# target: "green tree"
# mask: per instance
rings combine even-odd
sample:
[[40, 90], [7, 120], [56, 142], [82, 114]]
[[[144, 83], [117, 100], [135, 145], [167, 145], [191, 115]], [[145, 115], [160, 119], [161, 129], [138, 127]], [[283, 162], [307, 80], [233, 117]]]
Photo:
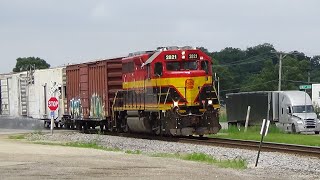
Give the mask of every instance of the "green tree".
[[299, 60], [299, 59], [288, 56], [283, 60], [282, 79], [283, 80], [282, 87], [283, 90], [298, 90], [299, 85], [301, 85], [301, 83], [309, 81], [308, 80], [308, 73], [310, 69], [310, 61], [307, 59], [302, 60], [304, 59]]
[[311, 61], [310, 64], [311, 62], [310, 81], [312, 82], [316, 82], [320, 83], [320, 56], [315, 56], [313, 57], [312, 57], [310, 61]]
[[46, 69], [50, 67], [50, 64], [49, 64], [44, 60], [38, 57], [26, 57], [22, 58], [20, 57], [16, 59], [16, 65], [14, 69], [13, 67], [13, 72], [20, 72], [29, 70], [32, 66], [33, 67], [36, 69]]
[[272, 61], [273, 60], [269, 60], [264, 63], [264, 66], [260, 73], [251, 76], [242, 84], [241, 85], [241, 91], [271, 91], [276, 90], [278, 85], [277, 83], [278, 75], [278, 71], [277, 66], [274, 65]]

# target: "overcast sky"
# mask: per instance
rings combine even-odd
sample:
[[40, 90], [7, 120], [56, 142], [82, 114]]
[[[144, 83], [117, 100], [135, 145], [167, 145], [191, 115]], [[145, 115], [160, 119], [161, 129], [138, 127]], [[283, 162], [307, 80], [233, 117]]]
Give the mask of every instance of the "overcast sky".
[[196, 47], [201, 45], [211, 51], [219, 51], [226, 47], [236, 47], [241, 49], [267, 42], [273, 44], [277, 50], [288, 51], [296, 50], [301, 51], [310, 56], [320, 55], [320, 0], [314, 0], [185, 0], [162, 0], [158, 1], [152, 0], [0, 0], [0, 73], [10, 72], [15, 65], [17, 57], [37, 56], [44, 59], [53, 66], [111, 57], [124, 56], [130, 52], [154, 49], [159, 46], [169, 46], [174, 45], [183, 46], [188, 45]]

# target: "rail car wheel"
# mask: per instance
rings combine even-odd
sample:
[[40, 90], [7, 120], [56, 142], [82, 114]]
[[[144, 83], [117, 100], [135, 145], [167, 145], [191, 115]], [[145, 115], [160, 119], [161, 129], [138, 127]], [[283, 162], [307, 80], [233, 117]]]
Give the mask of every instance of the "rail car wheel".
[[161, 135], [161, 127], [159, 127], [161, 126], [157, 127], [154, 131], [155, 134], [157, 135]]
[[315, 131], [315, 134], [319, 134], [319, 131]]
[[128, 133], [130, 132], [130, 130], [127, 124], [126, 124], [124, 128], [123, 127], [123, 132]]
[[104, 125], [102, 124], [100, 124], [100, 133], [103, 133], [104, 129]]
[[78, 131], [82, 131], [83, 127], [82, 128], [82, 123], [78, 122], [76, 122], [76, 128]]

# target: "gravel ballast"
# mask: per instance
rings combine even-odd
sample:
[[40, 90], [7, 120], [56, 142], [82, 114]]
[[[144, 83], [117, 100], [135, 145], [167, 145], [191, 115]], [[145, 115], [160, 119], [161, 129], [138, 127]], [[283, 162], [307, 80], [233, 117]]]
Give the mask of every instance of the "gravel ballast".
[[130, 151], [138, 150], [144, 153], [204, 153], [212, 156], [218, 159], [245, 159], [248, 164], [248, 169], [245, 171], [252, 171], [252, 175], [263, 172], [267, 174], [269, 172], [281, 174], [285, 172], [295, 176], [295, 177], [299, 178], [300, 176], [314, 178], [320, 178], [320, 158], [308, 157], [296, 155], [273, 152], [261, 152], [258, 166], [256, 169], [254, 166], [257, 154], [257, 151], [229, 148], [209, 146], [190, 144], [171, 142], [167, 142], [155, 140], [138, 139], [132, 138], [114, 136], [91, 134], [83, 134], [74, 132], [55, 133], [54, 135], [46, 134], [43, 135], [39, 134], [30, 134], [26, 139], [33, 141], [74, 142], [96, 142], [103, 147], [112, 148], [118, 148], [122, 150], [132, 150]]

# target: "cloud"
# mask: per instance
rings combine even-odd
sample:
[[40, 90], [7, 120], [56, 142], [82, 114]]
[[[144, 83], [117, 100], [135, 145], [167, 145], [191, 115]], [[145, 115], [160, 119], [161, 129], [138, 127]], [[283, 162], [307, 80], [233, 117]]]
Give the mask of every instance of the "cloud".
[[110, 16], [110, 12], [108, 7], [105, 2], [100, 2], [96, 4], [95, 7], [93, 7], [91, 14], [91, 15], [94, 19], [107, 17]]

